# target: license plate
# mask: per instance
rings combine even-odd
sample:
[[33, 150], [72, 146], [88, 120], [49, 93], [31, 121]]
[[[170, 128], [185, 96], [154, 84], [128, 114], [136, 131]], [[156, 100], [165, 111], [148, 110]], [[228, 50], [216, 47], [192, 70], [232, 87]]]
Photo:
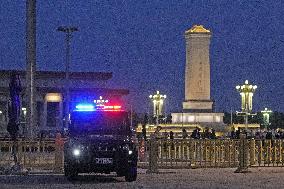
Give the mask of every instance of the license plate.
[[113, 159], [111, 158], [96, 158], [96, 163], [99, 164], [112, 164], [113, 163]]

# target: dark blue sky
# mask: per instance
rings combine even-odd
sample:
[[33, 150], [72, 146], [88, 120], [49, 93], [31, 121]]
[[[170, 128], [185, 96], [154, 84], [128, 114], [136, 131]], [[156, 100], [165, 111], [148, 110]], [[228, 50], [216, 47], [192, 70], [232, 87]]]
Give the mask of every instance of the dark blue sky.
[[[135, 1], [67, 0], [63, 1], [53, 0], [37, 0], [37, 69], [42, 70], [64, 70], [64, 35], [56, 31], [57, 27], [63, 25], [73, 25], [79, 27], [80, 31], [75, 33], [72, 42], [72, 71], [112, 71], [114, 77], [110, 84], [114, 88], [130, 88], [129, 101], [133, 103], [136, 111], [141, 112], [149, 109], [149, 101], [148, 96], [158, 90], [168, 96], [166, 108], [168, 112], [180, 111], [184, 95], [184, 82], [185, 48], [184, 31], [196, 24], [202, 24], [213, 32], [210, 51], [211, 59], [211, 96], [215, 101], [216, 111], [231, 110], [239, 110], [240, 104], [240, 97], [235, 88], [236, 84], [244, 83], [245, 78], [259, 86], [254, 97], [254, 107], [255, 111], [268, 107], [277, 111], [284, 111], [284, 20], [284, 1], [279, 0], [267, 1], [214, 0], [176, 1], [157, 0], [149, 1]], [[0, 69], [25, 69], [25, 0], [13, 0], [15, 1], [0, 1]]]

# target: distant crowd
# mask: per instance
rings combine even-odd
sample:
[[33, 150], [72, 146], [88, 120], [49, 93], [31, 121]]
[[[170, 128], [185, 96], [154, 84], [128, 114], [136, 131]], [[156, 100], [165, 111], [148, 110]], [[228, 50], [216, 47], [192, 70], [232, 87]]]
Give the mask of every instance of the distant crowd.
[[[157, 139], [176, 139], [180, 138], [185, 139], [189, 138], [196, 139], [217, 139], [216, 134], [214, 129], [205, 128], [202, 132], [201, 129], [197, 127], [193, 130], [193, 132], [189, 134], [186, 129], [183, 128], [181, 134], [175, 133], [172, 131], [167, 131], [161, 132], [162, 127], [160, 126], [158, 126], [155, 131], [151, 136], [153, 139], [153, 137]], [[147, 140], [146, 133], [144, 129], [144, 133], [142, 129], [142, 133], [144, 140]]]
[[[218, 138], [216, 136], [215, 130], [214, 129], [210, 129], [207, 127], [203, 130], [205, 131], [201, 131], [201, 129], [197, 127], [193, 130], [193, 131], [190, 136], [190, 138], [197, 139], [214, 139]], [[183, 128], [182, 133], [186, 132], [185, 128], [184, 130]], [[185, 139], [188, 137], [182, 137]]]
[[233, 139], [239, 139], [240, 137], [240, 133], [243, 132], [247, 137], [247, 138], [262, 139], [284, 139], [284, 131], [280, 129], [261, 129], [245, 131], [246, 130], [241, 131], [241, 129], [239, 128], [235, 131], [236, 130], [232, 130], [228, 137], [229, 137]]
[[[217, 139], [217, 138], [216, 134], [214, 129], [206, 127], [203, 131], [198, 127], [197, 127], [190, 133], [188, 133], [186, 129], [182, 129], [181, 133], [174, 133], [173, 131], [169, 131], [169, 133], [166, 129], [165, 131], [161, 132], [162, 128], [161, 126], [158, 126], [155, 131], [150, 137], [153, 137], [157, 139], [181, 139], [179, 138], [186, 139], [190, 138], [195, 139]], [[241, 133], [245, 134], [248, 139], [252, 138], [257, 139], [284, 139], [284, 130], [280, 129], [264, 129], [250, 130], [246, 131], [245, 129], [238, 128], [237, 130], [233, 129], [231, 132], [227, 133], [227, 135], [219, 137], [218, 138], [222, 138], [239, 139]], [[142, 136], [144, 140], [147, 140], [146, 133], [146, 132], [142, 130]]]

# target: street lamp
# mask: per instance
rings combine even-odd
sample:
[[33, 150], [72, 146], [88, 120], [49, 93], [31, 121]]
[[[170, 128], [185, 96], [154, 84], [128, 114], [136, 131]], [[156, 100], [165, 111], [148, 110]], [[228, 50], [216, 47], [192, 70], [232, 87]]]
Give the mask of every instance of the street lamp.
[[246, 131], [248, 128], [248, 116], [251, 115], [252, 107], [252, 98], [255, 91], [257, 87], [256, 85], [249, 84], [248, 80], [245, 80], [245, 84], [236, 86], [237, 91], [239, 92], [241, 96], [242, 106], [242, 110], [241, 112], [237, 112], [237, 115], [240, 115], [245, 117], [245, 125]]
[[69, 127], [68, 126], [69, 118], [69, 105], [70, 101], [69, 86], [69, 72], [71, 55], [70, 52], [70, 47], [72, 35], [73, 32], [78, 31], [78, 29], [77, 27], [67, 26], [69, 27], [63, 26], [61, 26], [57, 28], [57, 31], [62, 32], [64, 32], [66, 35], [65, 39], [66, 51], [66, 56], [65, 73], [65, 98], [66, 96], [65, 103], [65, 128]]
[[155, 118], [156, 116], [156, 123], [158, 126], [159, 122], [158, 120], [160, 115], [162, 115], [162, 109], [164, 102], [165, 98], [166, 100], [166, 95], [161, 95], [158, 90], [156, 93], [157, 94], [151, 95], [148, 97], [152, 100], [153, 104], [153, 114]]
[[269, 121], [270, 114], [273, 112], [267, 108], [266, 108], [262, 111], [261, 112], [263, 116], [263, 120], [265, 128], [266, 130], [270, 124]]
[[36, 0], [26, 0], [26, 97], [27, 115], [26, 122], [24, 130], [25, 134], [25, 137], [31, 139], [35, 137], [36, 123], [36, 72], [36, 30]]

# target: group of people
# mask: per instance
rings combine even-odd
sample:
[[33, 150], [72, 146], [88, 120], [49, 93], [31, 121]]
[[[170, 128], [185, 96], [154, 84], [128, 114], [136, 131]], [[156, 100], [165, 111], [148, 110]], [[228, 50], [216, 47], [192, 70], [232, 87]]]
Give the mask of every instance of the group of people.
[[190, 137], [194, 139], [216, 139], [216, 134], [214, 129], [210, 129], [207, 127], [205, 128], [203, 132], [202, 133], [200, 128], [196, 127], [193, 131]]
[[240, 128], [238, 128], [235, 132], [234, 128], [231, 132], [229, 137], [233, 139], [239, 139], [240, 137], [240, 133], [244, 132], [243, 133], [246, 135], [247, 138], [262, 139], [284, 139], [284, 131], [280, 129], [265, 129], [249, 130], [250, 131], [243, 130], [242, 132]]
[[196, 139], [216, 139], [215, 129], [210, 129], [206, 127], [203, 132], [199, 127], [197, 127], [195, 128], [191, 134], [189, 134], [185, 128], [183, 128], [180, 136], [178, 133], [174, 133], [173, 131], [167, 132], [166, 129], [163, 133], [159, 132], [163, 129], [162, 128], [161, 126], [158, 126], [155, 131], [153, 135], [153, 137], [157, 138], [158, 139], [171, 139], [180, 138], [185, 139], [189, 138]]
[[[161, 133], [162, 127], [158, 125], [155, 131], [152, 136], [156, 138], [157, 139], [181, 139], [179, 138], [186, 139], [190, 138], [195, 139], [216, 139], [217, 137], [214, 129], [206, 127], [203, 131], [198, 127], [197, 127], [190, 133], [189, 134], [185, 128], [182, 129], [181, 133], [176, 133], [172, 131], [167, 132], [169, 131], [166, 130], [162, 132]], [[246, 138], [263, 139], [284, 139], [284, 130], [280, 129], [263, 129], [251, 130], [245, 131], [247, 130], [239, 128], [236, 130], [234, 129], [226, 135], [224, 135], [220, 138], [223, 138], [240, 139], [240, 134], [242, 133], [246, 135]], [[147, 140], [146, 133], [146, 129], [142, 134], [145, 141]]]

